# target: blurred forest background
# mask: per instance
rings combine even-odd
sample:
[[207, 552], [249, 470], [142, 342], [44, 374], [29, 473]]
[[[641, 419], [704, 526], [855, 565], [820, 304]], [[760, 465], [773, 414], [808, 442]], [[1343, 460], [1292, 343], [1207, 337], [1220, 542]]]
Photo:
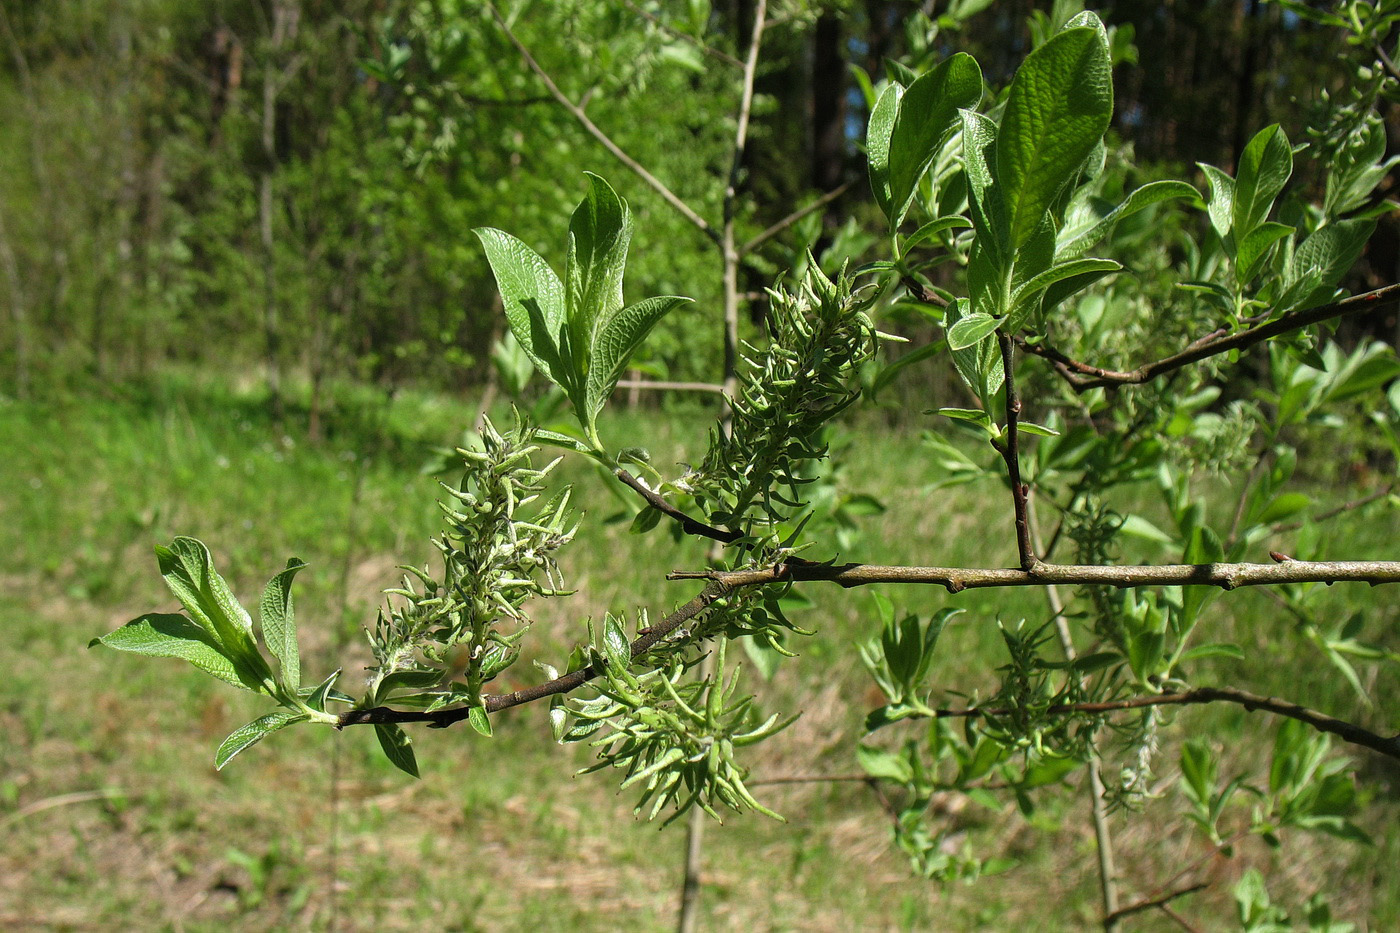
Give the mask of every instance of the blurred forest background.
[[[485, 225], [506, 228], [550, 256], [583, 189], [582, 167], [606, 174], [635, 207], [640, 244], [628, 273], [631, 294], [688, 294], [698, 301], [670, 319], [644, 349], [641, 370], [673, 379], [719, 379], [721, 328], [712, 245], [604, 152], [548, 94], [480, 4], [467, 0], [213, 0], [6, 0], [0, 10], [0, 260], [0, 387], [18, 397], [90, 378], [108, 385], [141, 378], [171, 361], [264, 376], [274, 407], [296, 398], [316, 437], [327, 378], [461, 390], [491, 380], [490, 348], [502, 333], [493, 280], [469, 229]], [[959, 5], [985, 8], [923, 49], [927, 18], [945, 4], [863, 0], [814, 4], [768, 35], [759, 80], [754, 135], [745, 166], [741, 242], [822, 192], [857, 182], [817, 220], [776, 238], [747, 260], [748, 289], [758, 293], [809, 243], [860, 259], [873, 243], [854, 220], [870, 210], [860, 147], [867, 114], [858, 72], [878, 82], [886, 58], [972, 51], [994, 86], [1003, 83], [1028, 49], [1032, 0]], [[1341, 37], [1260, 0], [1124, 1], [1098, 6], [1137, 65], [1119, 69], [1114, 133], [1134, 146], [1140, 165], [1181, 167], [1199, 161], [1228, 167], [1255, 130], [1275, 120], [1300, 140], [1319, 95], [1346, 80]], [[550, 74], [621, 146], [703, 213], [716, 213], [726, 177], [737, 69], [686, 40], [714, 25], [738, 46], [750, 14], [743, 0], [690, 3], [573, 2], [521, 4], [513, 26]], [[1395, 280], [1395, 224], [1386, 223], [1368, 256], [1369, 284]], [[1393, 321], [1364, 323], [1393, 340]]]
[[[424, 780], [411, 783], [387, 764], [367, 730], [288, 730], [216, 774], [211, 751], [231, 729], [264, 710], [184, 664], [83, 650], [88, 640], [170, 600], [150, 551], [179, 533], [203, 538], [245, 604], [291, 554], [310, 562], [296, 591], [306, 669], [360, 676], [368, 655], [361, 632], [402, 563], [424, 563], [439, 522], [436, 479], [480, 411], [545, 395], [507, 345], [497, 289], [472, 227], [507, 229], [561, 268], [569, 215], [596, 171], [630, 202], [636, 223], [626, 294], [695, 297], [663, 321], [634, 360], [639, 379], [716, 383], [723, 377], [723, 287], [715, 245], [619, 163], [549, 93], [479, 0], [0, 0], [0, 450], [0, 618], [7, 629], [0, 703], [0, 927], [13, 929], [490, 930], [669, 928], [674, 918], [685, 838], [638, 823], [608, 776], [570, 780], [589, 750], [552, 745], [542, 710], [501, 718], [489, 742], [459, 729], [413, 733]], [[799, 621], [817, 631], [762, 689], [764, 703], [804, 713], [755, 760], [755, 780], [824, 773], [845, 780], [769, 785], [763, 798], [793, 820], [732, 819], [705, 851], [702, 929], [1088, 929], [1102, 918], [1085, 795], [1052, 795], [1033, 815], [940, 797], [930, 818], [1008, 873], [972, 886], [934, 884], [911, 873], [853, 759], [867, 710], [881, 700], [851, 647], [877, 633], [869, 594], [828, 589]], [[813, 251], [826, 267], [884, 258], [861, 150], [870, 94], [892, 58], [923, 66], [964, 49], [1001, 88], [1042, 33], [1078, 5], [1027, 0], [782, 0], [771, 5], [738, 201], [739, 244], [832, 191], [841, 194], [745, 255], [743, 337], [762, 336], [762, 291]], [[1115, 31], [1115, 136], [1134, 151], [1133, 184], [1173, 176], [1204, 186], [1196, 161], [1229, 169], [1256, 130], [1278, 121], [1296, 145], [1356, 75], [1344, 37], [1263, 0], [1121, 0], [1091, 5]], [[722, 213], [752, 0], [529, 0], [498, 4], [518, 37], [588, 117], [714, 225]], [[862, 518], [833, 532], [842, 549], [872, 562], [1004, 565], [1015, 553], [1001, 485], [942, 491], [948, 446], [927, 444], [921, 412], [963, 391], [943, 356], [907, 368], [878, 398], [882, 410], [832, 434], [831, 507]], [[1115, 822], [1125, 889], [1144, 897], [1186, 865], [1200, 865], [1211, 886], [1182, 908], [1222, 929], [1245, 865], [1259, 868], [1293, 908], [1324, 888], [1336, 914], [1400, 929], [1400, 838], [1394, 770], [1368, 757], [1357, 766], [1369, 849], [1297, 832], [1282, 853], [1242, 829], [1234, 860], [1223, 859], [1167, 800]], [[1389, 375], [1400, 323], [1394, 311], [1347, 317], [1334, 337], [1348, 351], [1386, 360], [1289, 438], [1309, 453], [1294, 480], [1330, 517], [1324, 536], [1337, 557], [1394, 559], [1394, 529], [1366, 508], [1394, 489], [1394, 462], [1366, 418]], [[675, 605], [667, 570], [704, 566], [704, 547], [626, 534], [636, 502], [617, 503], [584, 462], [564, 462], [590, 520], [562, 566], [577, 595], [543, 610], [534, 651], [556, 665], [603, 612]], [[1385, 722], [1400, 690], [1392, 648], [1368, 656], [1353, 685], [1316, 649], [1323, 636], [1258, 592], [1218, 601], [1210, 636], [1246, 647], [1224, 678], [1365, 722]], [[628, 390], [634, 406], [608, 412], [605, 435], [648, 446], [657, 464], [700, 462], [714, 396]], [[1183, 714], [1159, 756], [1167, 794], [1184, 734], [1218, 738], [1222, 782], [1268, 761], [1275, 732], [1263, 715], [1233, 710]], [[949, 690], [979, 691], [1006, 654], [994, 625], [964, 625], [943, 636], [938, 674]], [[1389, 647], [1400, 609], [1371, 588], [1334, 586], [1320, 598], [1319, 620], [1361, 619]], [[1400, 280], [1400, 226], [1387, 215], [1346, 286], [1355, 292]], [[962, 594], [970, 619], [1044, 618], [1041, 596], [1029, 591]], [[1175, 239], [1144, 224], [1141, 264], [1156, 297], [1176, 293]], [[1247, 436], [1226, 468], [1200, 470], [1207, 497], [1233, 507], [1231, 481], [1251, 482]], [[1270, 390], [1263, 353], [1224, 370], [1226, 402]], [[895, 305], [878, 325], [925, 345], [942, 330]], [[929, 586], [899, 592], [902, 610], [931, 613], [946, 600]], [[1167, 347], [1211, 313], [1200, 309], [1161, 328]], [[1393, 154], [1400, 146], [1394, 104], [1380, 99]], [[1154, 913], [1133, 929], [1178, 929]]]

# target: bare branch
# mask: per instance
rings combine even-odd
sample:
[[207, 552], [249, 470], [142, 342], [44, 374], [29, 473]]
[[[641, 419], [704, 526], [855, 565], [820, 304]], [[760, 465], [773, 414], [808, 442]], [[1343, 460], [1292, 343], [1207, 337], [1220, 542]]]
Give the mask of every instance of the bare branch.
[[[1289, 701], [1254, 694], [1232, 688], [1203, 687], [1180, 693], [1133, 697], [1121, 700], [1050, 705], [1045, 711], [1049, 716], [1082, 713], [1095, 714], [1170, 705], [1192, 705], [1220, 702], [1234, 703], [1250, 711], [1262, 710], [1300, 721], [1319, 731], [1335, 735], [1350, 743], [1368, 748], [1388, 757], [1400, 759], [1400, 735], [1388, 738], [1349, 722], [1332, 717]], [[934, 711], [934, 718], [962, 718], [1010, 715], [1018, 711], [1009, 708], [974, 707], [961, 709], [940, 709]]]
[[1102, 585], [1119, 587], [1193, 585], [1214, 586], [1228, 591], [1239, 587], [1305, 583], [1361, 582], [1375, 585], [1400, 582], [1400, 561], [1301, 561], [1289, 559], [1276, 564], [1234, 563], [1159, 565], [1069, 565], [1038, 563], [1033, 569], [930, 567], [849, 563], [841, 565], [790, 560], [771, 568], [736, 571], [676, 571], [668, 575], [668, 580], [707, 579], [738, 587], [790, 581], [828, 581], [846, 587], [898, 583], [943, 585], [951, 594], [967, 589], [1065, 584], [1072, 585]]
[[626, 470], [619, 468], [613, 472], [619, 480], [642, 496], [650, 506], [677, 521], [687, 534], [708, 538], [728, 544], [743, 536], [738, 532], [721, 529], [714, 527], [691, 517], [672, 505]]
[[1126, 917], [1149, 910], [1163, 907], [1170, 902], [1181, 897], [1209, 888], [1209, 882], [1201, 882], [1152, 899], [1144, 900], [1115, 911], [1105, 916], [1103, 923], [1106, 929], [1111, 923], [1116, 923]]
[[[1310, 517], [1313, 522], [1321, 522], [1353, 510], [1358, 509], [1388, 496], [1397, 489], [1397, 483], [1391, 483], [1363, 497], [1346, 502]], [[1281, 522], [1272, 526], [1271, 530], [1276, 533], [1296, 530], [1302, 527], [1302, 522], [1295, 521], [1285, 523]]]
[[787, 229], [811, 213], [824, 207], [848, 191], [855, 183], [848, 181], [823, 195], [813, 202], [793, 212], [776, 222], [741, 246], [738, 251], [741, 256], [752, 252], [773, 237]]
[[487, 8], [503, 32], [520, 53], [532, 71], [539, 77], [553, 97], [596, 139], [614, 156], [656, 192], [692, 224], [718, 243], [718, 235], [711, 225], [662, 182], [623, 150], [600, 128], [588, 117], [584, 110], [562, 91], [510, 28], [493, 3], [487, 2]]
[[743, 62], [731, 55], [721, 50], [708, 45], [699, 39], [672, 26], [660, 18], [639, 6], [631, 0], [623, 0], [624, 5], [629, 9], [669, 35], [695, 46], [699, 51], [733, 67], [742, 68]]
[[618, 380], [617, 388], [662, 391], [686, 391], [707, 392], [720, 394], [724, 393], [724, 386], [716, 384], [699, 382], [679, 382], [648, 380]]
[[1107, 370], [1077, 361], [1045, 343], [1033, 344], [1017, 337], [1017, 343], [1024, 351], [1050, 360], [1057, 371], [1078, 393], [1101, 387], [1141, 384], [1195, 362], [1230, 351], [1246, 349], [1262, 341], [1330, 319], [1363, 311], [1386, 309], [1400, 305], [1400, 284], [1393, 284], [1379, 289], [1306, 310], [1286, 314], [1275, 320], [1229, 334], [1219, 330], [1194, 342], [1179, 353], [1128, 371]]

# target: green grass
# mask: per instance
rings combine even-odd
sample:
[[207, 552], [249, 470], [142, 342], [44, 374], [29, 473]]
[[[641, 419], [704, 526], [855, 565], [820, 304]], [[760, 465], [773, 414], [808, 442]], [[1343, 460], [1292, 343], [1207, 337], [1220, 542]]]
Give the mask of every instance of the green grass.
[[[492, 741], [463, 729], [413, 732], [424, 778], [414, 783], [385, 763], [369, 730], [288, 729], [218, 773], [211, 752], [228, 731], [263, 711], [260, 703], [178, 663], [84, 649], [88, 640], [145, 611], [173, 609], [150, 548], [180, 533], [201, 537], [246, 605], [291, 555], [311, 562], [296, 583], [307, 679], [342, 666], [353, 689], [369, 654], [359, 631], [403, 562], [426, 562], [437, 523], [435, 477], [422, 472], [435, 447], [456, 443], [476, 412], [469, 401], [341, 387], [322, 443], [273, 427], [259, 392], [176, 372], [146, 386], [0, 407], [3, 580], [0, 609], [7, 644], [0, 717], [0, 926], [19, 929], [320, 929], [377, 930], [667, 929], [673, 921], [685, 834], [636, 822], [607, 774], [573, 778], [586, 750], [552, 744], [541, 708], [502, 714]], [[1092, 838], [1081, 793], [1047, 794], [1033, 819], [940, 799], [935, 810], [974, 850], [1016, 858], [1012, 871], [974, 885], [935, 886], [913, 877], [893, 847], [878, 802], [858, 783], [765, 787], [762, 796], [790, 822], [740, 816], [707, 830], [703, 928], [757, 930], [1086, 928], [1099, 916]], [[879, 495], [889, 506], [846, 556], [878, 562], [1005, 565], [1013, 559], [1003, 488], [993, 483], [934, 492], [916, 433], [873, 428], [848, 434], [842, 488]], [[817, 587], [798, 622], [817, 631], [769, 685], [749, 680], [770, 708], [805, 712], [793, 728], [756, 751], [754, 777], [850, 772], [863, 713], [880, 701], [850, 648], [875, 632], [869, 593]], [[1181, 903], [1182, 912], [1216, 929], [1232, 915], [1228, 887], [1249, 863], [1270, 870], [1275, 896], [1294, 905], [1325, 886], [1339, 914], [1387, 929], [1400, 923], [1400, 889], [1387, 869], [1400, 854], [1394, 769], [1356, 753], [1371, 803], [1358, 820], [1379, 842], [1368, 851], [1297, 833], [1278, 854], [1249, 839], [1234, 860], [1205, 863], [1212, 888]], [[542, 604], [531, 653], [557, 662], [602, 611], [666, 610], [692, 596], [696, 585], [664, 581], [667, 570], [703, 566], [704, 543], [628, 535], [626, 522], [603, 521], [623, 509], [584, 463], [565, 462], [560, 479], [574, 481], [589, 520], [561, 563], [578, 596]], [[1367, 674], [1376, 707], [1364, 708], [1263, 593], [1224, 595], [1212, 605], [1213, 636], [1246, 645], [1246, 660], [1216, 663], [1200, 680], [1277, 694], [1394, 732], [1400, 689], [1393, 664]], [[1128, 899], [1148, 892], [1208, 849], [1174, 814], [1175, 747], [1185, 735], [1208, 735], [1224, 754], [1227, 775], [1267, 760], [1273, 724], [1259, 714], [1195, 709], [1169, 718], [1155, 772], [1168, 794], [1138, 815], [1114, 817]], [[1002, 657], [995, 620], [1044, 619], [1044, 597], [1032, 590], [959, 594], [905, 585], [886, 590], [903, 609], [926, 613], [952, 602], [967, 609], [940, 642], [939, 684], [968, 693], [991, 689]], [[605, 440], [649, 447], [662, 472], [699, 459], [708, 419], [700, 412], [618, 414], [603, 422]], [[1393, 556], [1394, 520], [1376, 511], [1344, 514], [1328, 527], [1333, 556]], [[1329, 609], [1367, 612], [1365, 635], [1395, 648], [1396, 607], [1380, 589], [1332, 587]], [[504, 677], [503, 690], [532, 681], [537, 673], [524, 663]], [[1164, 917], [1146, 914], [1136, 929], [1166, 929]], [[1348, 491], [1322, 489], [1319, 496], [1340, 502]]]

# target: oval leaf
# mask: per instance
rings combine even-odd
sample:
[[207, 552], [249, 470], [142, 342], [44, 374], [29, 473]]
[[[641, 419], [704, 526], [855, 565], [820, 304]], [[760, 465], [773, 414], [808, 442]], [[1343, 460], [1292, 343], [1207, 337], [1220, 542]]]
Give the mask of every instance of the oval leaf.
[[998, 134], [996, 165], [1008, 217], [1011, 248], [1018, 248], [1029, 239], [1057, 194], [1072, 178], [1107, 130], [1111, 120], [1113, 101], [1109, 50], [1100, 31], [1088, 25], [1063, 30], [1027, 57], [1013, 80]]
[[982, 98], [983, 82], [978, 63], [967, 53], [956, 53], [911, 84], [904, 93], [892, 131], [889, 152], [889, 183], [892, 226], [897, 226], [902, 220], [918, 183], [939, 151], [943, 140], [958, 128], [958, 112], [963, 109], [974, 110]]
[[531, 361], [558, 383], [558, 373], [560, 358], [559, 335], [565, 320], [564, 290], [556, 274], [539, 254], [512, 235], [493, 228], [479, 228], [473, 231], [481, 241], [501, 293], [508, 322], [512, 332]]
[[305, 721], [305, 716], [283, 711], [274, 711], [240, 727], [230, 734], [218, 748], [215, 757], [216, 770], [222, 770], [225, 765], [237, 755], [269, 735], [296, 722]]
[[179, 614], [147, 614], [129, 622], [120, 628], [91, 642], [115, 649], [149, 656], [178, 658], [188, 661], [199, 669], [237, 687], [256, 691], [262, 687], [258, 681], [249, 683], [242, 678], [239, 669], [222, 653], [222, 649], [203, 628]]
[[264, 641], [280, 665], [279, 680], [285, 688], [294, 693], [300, 688], [299, 652], [291, 584], [294, 576], [307, 565], [298, 558], [290, 558], [284, 571], [275, 576], [265, 587], [260, 606], [260, 616]]

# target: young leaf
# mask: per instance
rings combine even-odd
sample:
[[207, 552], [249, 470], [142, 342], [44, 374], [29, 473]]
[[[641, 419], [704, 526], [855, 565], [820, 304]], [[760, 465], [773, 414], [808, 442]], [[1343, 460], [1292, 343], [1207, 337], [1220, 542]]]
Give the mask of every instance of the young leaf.
[[962, 109], [975, 109], [982, 97], [983, 81], [978, 63], [967, 53], [957, 53], [942, 62], [907, 88], [900, 103], [889, 144], [889, 178], [891, 225], [897, 227], [902, 220], [918, 183], [939, 151], [942, 140], [958, 127], [958, 112]]
[[382, 749], [391, 762], [398, 768], [416, 778], [420, 776], [415, 755], [411, 746], [411, 741], [403, 729], [396, 724], [388, 723], [375, 723], [375, 729]]
[[895, 227], [891, 201], [890, 164], [891, 139], [904, 91], [900, 84], [890, 81], [882, 91], [870, 115], [867, 131], [866, 148], [868, 171], [872, 192], [878, 206]]
[[676, 296], [660, 296], [642, 300], [630, 306], [608, 314], [599, 320], [589, 362], [582, 419], [591, 426], [625, 370], [632, 355], [658, 321], [672, 309], [692, 299]]
[[1271, 247], [1280, 240], [1294, 233], [1296, 228], [1275, 222], [1265, 222], [1258, 225], [1238, 241], [1236, 256], [1236, 274], [1238, 280], [1242, 285], [1252, 280], [1259, 271], [1259, 266], [1268, 255]]
[[1246, 146], [1240, 157], [1235, 180], [1232, 219], [1234, 232], [1237, 240], [1249, 234], [1267, 217], [1275, 200], [1291, 176], [1293, 165], [1292, 150], [1285, 134], [1277, 123], [1260, 131]]
[[1199, 199], [1199, 192], [1192, 186], [1183, 181], [1165, 180], [1146, 184], [1130, 193], [1117, 207], [1099, 219], [1087, 219], [1074, 224], [1068, 216], [1065, 224], [1058, 233], [1055, 259], [1061, 261], [1077, 258], [1100, 241], [1118, 222], [1151, 206], [1170, 200], [1188, 198]]
[[[1107, 274], [1120, 270], [1123, 266], [1115, 261], [1102, 259], [1076, 259], [1054, 265], [1022, 285], [1012, 294], [1012, 309], [1009, 317], [1018, 317], [1020, 311], [1053, 285], [1073, 279], [1078, 280], [1080, 288], [1085, 287]], [[1069, 295], [1059, 295], [1057, 301], [1061, 300]]]
[[468, 718], [470, 725], [479, 733], [487, 737], [491, 737], [493, 732], [489, 717], [484, 707], [480, 706], [474, 706], [469, 709]]
[[107, 635], [92, 640], [89, 645], [101, 644], [109, 648], [150, 656], [179, 658], [189, 662], [201, 670], [237, 687], [258, 691], [263, 685], [258, 681], [248, 682], [231, 660], [224, 655], [222, 648], [203, 628], [179, 614], [148, 614], [135, 619]]
[[309, 694], [306, 701], [309, 707], [320, 712], [325, 712], [326, 704], [331, 695], [334, 684], [341, 674], [341, 670], [337, 669], [315, 688]]
[[1010, 248], [1017, 249], [1027, 241], [1060, 191], [1070, 182], [1108, 128], [1112, 117], [1113, 99], [1109, 51], [1101, 32], [1090, 25], [1064, 29], [1027, 57], [1014, 77], [997, 137], [996, 172], [1002, 184], [1009, 224]]
[[609, 614], [605, 617], [604, 630], [604, 655], [609, 664], [620, 670], [624, 670], [631, 665], [630, 643], [622, 626], [621, 620]]
[[482, 243], [502, 297], [509, 326], [530, 360], [562, 387], [568, 388], [560, 381], [560, 333], [566, 319], [563, 286], [554, 272], [539, 254], [510, 234], [493, 228], [479, 228], [474, 231]]
[[1315, 276], [1317, 284], [1305, 294], [1297, 296], [1296, 309], [1305, 309], [1327, 299], [1331, 291], [1356, 262], [1376, 226], [1375, 219], [1349, 219], [1326, 225], [1307, 237], [1298, 247], [1289, 265], [1287, 278], [1291, 284]]
[[601, 177], [587, 172], [590, 189], [571, 217], [565, 275], [566, 311], [577, 360], [588, 357], [594, 342], [595, 322], [601, 322], [622, 306], [622, 280], [632, 229], [628, 206]]
[[1196, 163], [1206, 176], [1210, 189], [1210, 196], [1207, 202], [1207, 210], [1212, 227], [1223, 241], [1228, 243], [1232, 228], [1236, 185], [1234, 179], [1220, 169], [1204, 163]]
[[989, 118], [965, 109], [961, 114], [963, 125], [964, 170], [967, 179], [970, 211], [977, 237], [977, 244], [990, 264], [996, 268], [1002, 267], [1009, 252], [1005, 201], [1001, 187], [996, 183], [997, 127]]
[[290, 558], [285, 569], [266, 584], [261, 602], [260, 613], [264, 641], [280, 665], [279, 679], [283, 687], [294, 694], [300, 687], [299, 649], [291, 588], [293, 577], [307, 565], [298, 558]]
[[947, 338], [950, 349], [959, 350], [972, 346], [997, 329], [1000, 320], [989, 315], [980, 313], [973, 313], [955, 322], [948, 328]]
[[237, 668], [244, 684], [260, 684], [272, 677], [253, 639], [251, 617], [238, 602], [221, 576], [213, 569], [211, 557], [203, 542], [187, 537], [176, 537], [169, 547], [155, 547], [161, 572], [168, 587], [180, 601], [192, 620], [208, 634], [224, 656]]
[[269, 713], [234, 730], [220, 745], [216, 751], [215, 758], [216, 770], [222, 770], [225, 765], [237, 755], [269, 735], [296, 722], [305, 721], [306, 716], [280, 710]]

